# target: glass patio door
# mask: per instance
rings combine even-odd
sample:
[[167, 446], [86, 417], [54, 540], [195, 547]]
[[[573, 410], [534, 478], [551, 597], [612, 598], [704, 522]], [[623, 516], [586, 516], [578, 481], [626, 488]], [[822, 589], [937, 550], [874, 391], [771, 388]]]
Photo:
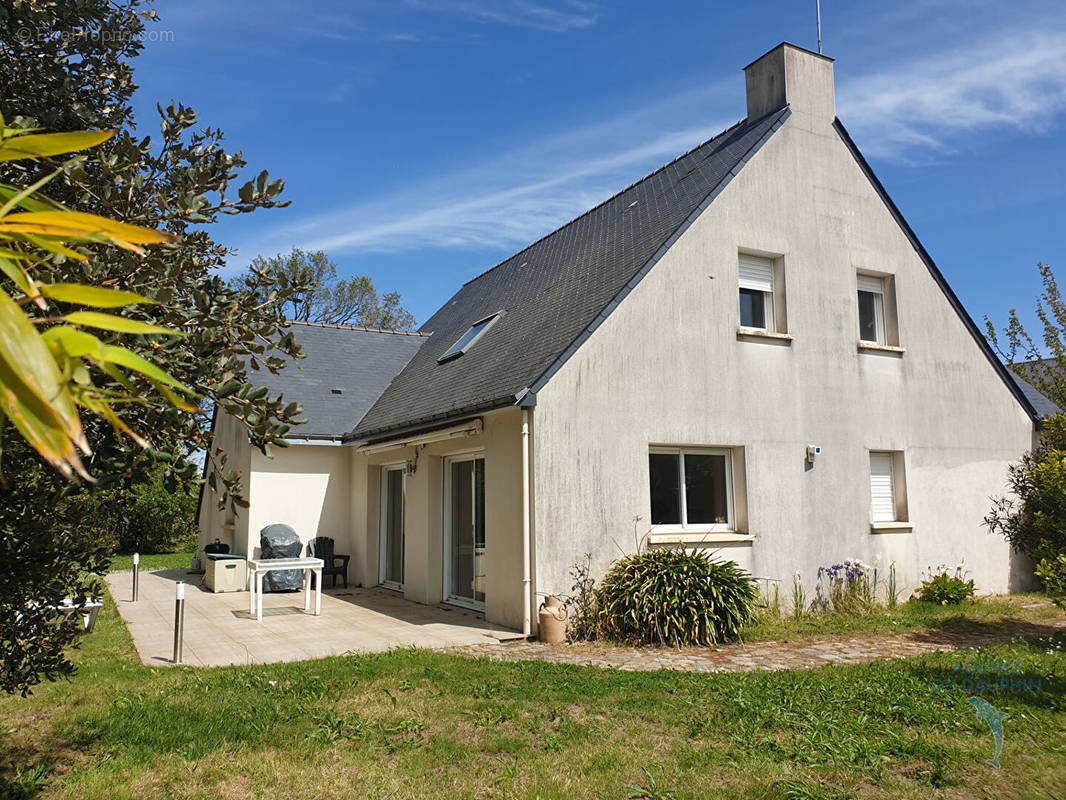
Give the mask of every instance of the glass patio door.
[[404, 466], [382, 467], [381, 480], [381, 526], [379, 580], [382, 585], [402, 590], [404, 581]]
[[445, 579], [444, 599], [449, 602], [478, 609], [484, 609], [485, 593], [485, 557], [484, 458], [479, 456], [464, 456], [448, 459], [445, 475], [445, 522], [446, 526]]

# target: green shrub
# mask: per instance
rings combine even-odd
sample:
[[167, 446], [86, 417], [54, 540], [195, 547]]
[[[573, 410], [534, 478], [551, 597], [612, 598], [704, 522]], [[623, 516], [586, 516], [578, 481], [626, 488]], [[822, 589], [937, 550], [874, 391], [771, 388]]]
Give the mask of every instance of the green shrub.
[[1008, 483], [1011, 494], [995, 500], [993, 508], [985, 518], [985, 523], [991, 531], [1001, 533], [1015, 550], [1025, 553], [1037, 564], [1047, 566], [1037, 572], [1049, 596], [1057, 603], [1066, 607], [1066, 583], [1056, 578], [1059, 559], [1066, 554], [1066, 416], [1059, 414], [1045, 419], [1039, 444], [1009, 468]]
[[1046, 592], [1059, 606], [1066, 608], [1066, 553], [1059, 555], [1055, 558], [1044, 558], [1037, 566], [1035, 572], [1043, 584]]
[[614, 563], [604, 578], [597, 593], [602, 629], [607, 638], [637, 644], [675, 645], [706, 645], [733, 639], [751, 616], [757, 601], [757, 591], [749, 574], [732, 562], [715, 560], [704, 552], [653, 548], [640, 553], [625, 556]]
[[196, 550], [196, 498], [191, 487], [184, 484], [168, 485], [161, 466], [148, 471], [144, 479], [127, 485], [93, 489], [79, 494], [68, 502], [67, 513], [76, 520], [81, 535], [98, 546], [121, 553], [164, 553]]
[[947, 567], [942, 565], [933, 570], [929, 570], [923, 582], [915, 594], [920, 600], [941, 605], [958, 605], [973, 595], [975, 589], [973, 579], [965, 580], [962, 564], [955, 568], [954, 574], [949, 572]]
[[571, 589], [571, 594], [563, 598], [568, 607], [568, 615], [567, 636], [569, 641], [589, 641], [597, 639], [599, 634], [599, 615], [595, 582], [591, 575], [591, 553], [586, 553], [581, 561], [575, 563], [571, 569], [570, 574], [574, 582]]

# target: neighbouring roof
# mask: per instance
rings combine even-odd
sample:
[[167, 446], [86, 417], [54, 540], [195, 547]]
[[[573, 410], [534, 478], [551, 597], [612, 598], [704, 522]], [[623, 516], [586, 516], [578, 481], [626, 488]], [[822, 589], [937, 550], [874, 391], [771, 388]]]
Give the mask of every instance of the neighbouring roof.
[[[535, 392], [633, 287], [691, 221], [707, 205], [790, 114], [786, 108], [755, 121], [743, 121], [663, 167], [467, 283], [420, 328], [432, 335], [357, 424], [352, 437], [365, 440], [405, 427], [432, 423], [469, 413], [516, 404], [528, 390]], [[437, 360], [475, 323], [501, 311], [505, 312], [464, 355], [441, 364]]]
[[1061, 409], [1052, 401], [1043, 394], [1035, 387], [1027, 381], [1015, 374], [1014, 379], [1039, 416], [1042, 418], [1061, 413]]
[[1011, 365], [1011, 371], [1015, 381], [1041, 418], [1063, 413], [1058, 406], [1031, 383], [1027, 379], [1039, 379], [1039, 369], [1056, 369], [1056, 363], [1052, 358], [1026, 362], [1021, 362]]
[[250, 376], [251, 382], [268, 387], [272, 394], [281, 392], [287, 400], [301, 403], [306, 424], [293, 427], [289, 438], [337, 438], [350, 431], [417, 351], [427, 340], [425, 334], [388, 331], [369, 328], [291, 321], [294, 337], [306, 356], [288, 365], [277, 374], [261, 371]]

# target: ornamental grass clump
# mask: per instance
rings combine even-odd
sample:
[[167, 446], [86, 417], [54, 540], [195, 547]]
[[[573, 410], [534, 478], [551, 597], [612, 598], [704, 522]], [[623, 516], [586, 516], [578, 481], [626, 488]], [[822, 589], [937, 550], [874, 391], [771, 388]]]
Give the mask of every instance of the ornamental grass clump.
[[634, 644], [683, 646], [715, 644], [736, 638], [742, 627], [751, 617], [758, 599], [756, 587], [749, 574], [732, 562], [712, 559], [707, 553], [655, 548], [623, 557], [614, 563], [602, 581], [597, 594], [603, 635], [607, 638]]

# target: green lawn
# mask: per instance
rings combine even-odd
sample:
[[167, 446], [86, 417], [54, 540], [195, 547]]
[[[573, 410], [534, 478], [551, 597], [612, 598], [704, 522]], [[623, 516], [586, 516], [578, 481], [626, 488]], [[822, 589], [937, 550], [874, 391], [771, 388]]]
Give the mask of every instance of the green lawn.
[[[140, 559], [140, 569], [146, 571], [189, 568], [192, 557], [197, 553], [194, 551], [163, 554], [141, 554]], [[133, 570], [132, 555], [115, 555], [109, 568], [111, 572]]]
[[1030, 594], [1017, 594], [1009, 596], [997, 596], [973, 600], [957, 606], [945, 606], [916, 601], [901, 603], [891, 609], [878, 605], [862, 615], [807, 614], [798, 618], [768, 612], [758, 615], [753, 623], [744, 629], [742, 634], [744, 641], [791, 640], [820, 636], [857, 636], [881, 634], [890, 635], [934, 630], [966, 630], [1007, 623], [1034, 624], [1062, 616], [1062, 612], [1040, 595]]
[[110, 600], [95, 633], [85, 638], [74, 680], [41, 687], [31, 699], [0, 698], [0, 759], [9, 797], [102, 798], [388, 797], [393, 798], [861, 798], [1066, 797], [1066, 636], [966, 653], [965, 661], [1008, 661], [1032, 687], [984, 694], [995, 707], [1010, 713], [999, 771], [983, 762], [993, 754], [993, 739], [961, 692], [937, 688], [961, 656], [946, 654], [853, 667], [745, 675], [621, 672], [538, 663], [500, 663], [421, 651], [267, 666], [212, 669], [143, 667]]

